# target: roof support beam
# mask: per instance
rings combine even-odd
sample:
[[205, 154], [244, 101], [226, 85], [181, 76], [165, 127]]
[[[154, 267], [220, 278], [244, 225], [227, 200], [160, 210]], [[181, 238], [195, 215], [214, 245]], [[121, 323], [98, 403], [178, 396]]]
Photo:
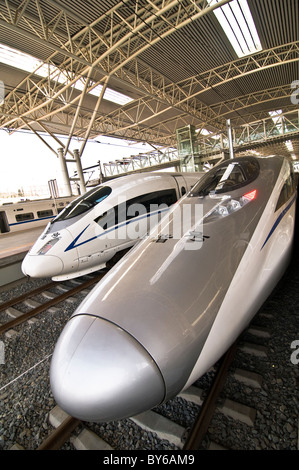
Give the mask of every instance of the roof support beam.
[[[99, 65], [106, 71], [106, 76], [114, 75], [134, 59], [142, 52], [187, 24], [196, 19], [209, 13], [215, 8], [230, 1], [228, 0], [221, 0], [217, 5], [206, 7], [199, 11], [194, 7], [194, 3], [189, 4], [189, 8], [183, 8], [178, 0], [173, 0], [165, 3], [157, 0], [155, 12], [151, 14], [152, 2], [149, 3], [149, 11], [143, 8], [143, 15], [139, 18], [139, 11], [135, 11], [135, 17], [130, 10], [130, 15], [126, 18], [119, 8], [124, 6], [124, 1], [110, 11], [113, 18], [116, 13], [121, 19], [120, 25], [113, 24], [112, 33], [109, 44], [106, 37], [100, 37], [97, 47], [93, 46], [92, 52], [96, 52], [96, 56], [91, 65], [81, 67], [77, 62], [76, 76], [53, 90], [51, 73], [48, 80], [42, 80], [36, 84], [33, 79], [26, 95], [19, 99], [15, 89], [6, 99], [6, 107], [8, 102], [14, 103], [11, 110], [20, 109], [19, 114], [24, 117], [36, 112], [43, 108], [50, 106], [53, 100], [64, 99], [65, 92], [75, 85], [77, 81], [84, 77], [91, 72]], [[26, 103], [30, 102], [30, 94], [35, 93], [44, 88], [48, 90], [44, 98], [40, 99], [38, 104], [26, 110]], [[61, 111], [81, 99], [77, 97], [61, 107]], [[97, 26], [102, 21], [107, 22], [108, 15], [106, 14], [96, 21]], [[119, 29], [123, 24], [128, 32], [120, 37]], [[2, 122], [2, 127], [10, 126], [15, 120]], [[93, 25], [89, 31], [93, 30]]]
[[[243, 58], [208, 71], [190, 78], [178, 84], [167, 85], [163, 91], [165, 97], [171, 95], [173, 104], [159, 111], [155, 116], [161, 115], [171, 110], [174, 104], [178, 107], [198, 97], [207, 91], [236, 80], [243, 77], [256, 74], [268, 68], [274, 68], [299, 61], [299, 41], [281, 46], [264, 51], [259, 52], [249, 57]], [[203, 113], [199, 116], [205, 122], [215, 114], [211, 107], [206, 106], [201, 108], [200, 102], [198, 102], [198, 107], [194, 106]], [[144, 124], [154, 116], [151, 116], [133, 124], [133, 126]]]
[[80, 149], [79, 153], [79, 157], [81, 157], [85, 148], [87, 141], [89, 137], [100, 106], [102, 102], [104, 94], [106, 90], [109, 81], [109, 77], [107, 77], [104, 84], [99, 97], [95, 106], [91, 119], [89, 121], [88, 127], [87, 127], [83, 142]]
[[24, 121], [24, 124], [39, 138], [52, 152], [56, 155], [57, 155], [56, 151], [52, 148], [48, 142], [44, 139], [43, 138], [32, 126]]
[[[149, 47], [181, 28], [229, 1], [223, 0], [212, 7], [201, 8], [204, 2], [192, 1], [188, 7], [178, 0], [146, 0], [141, 4], [136, 2], [135, 10], [129, 8], [127, 0], [121, 1], [91, 24], [87, 24], [59, 0], [24, 0], [18, 9], [8, 0], [5, 3], [7, 9], [6, 14], [2, 13], [1, 25], [51, 48], [53, 52], [47, 61], [50, 70], [51, 65], [56, 67], [55, 73], [50, 71], [48, 79], [39, 80], [34, 74], [30, 75], [14, 90], [6, 97], [2, 117], [2, 127], [12, 127], [19, 128], [24, 126], [24, 121], [29, 124], [51, 122], [55, 118], [64, 120], [67, 112], [72, 120], [69, 142], [72, 135], [84, 136], [85, 141], [101, 129], [109, 130], [110, 136], [117, 131], [119, 136], [136, 135], [140, 132], [153, 138], [170, 139], [169, 132], [173, 119], [184, 119], [188, 115], [202, 126], [209, 124], [219, 128], [224, 118], [228, 113], [224, 106], [219, 105], [207, 107], [201, 100], [205, 92], [240, 78], [261, 72], [267, 68], [288, 64], [299, 60], [298, 42], [284, 45], [243, 58], [189, 78], [179, 83], [172, 83], [163, 76], [153, 73], [151, 69], [139, 61], [139, 55]], [[125, 107], [104, 119], [98, 115], [102, 98], [96, 101], [94, 110], [82, 110], [83, 99], [91, 89], [109, 79], [112, 75], [122, 81], [130, 84], [148, 96], [134, 103], [135, 110], [131, 107]], [[56, 14], [47, 26], [45, 19], [46, 7], [56, 8]], [[73, 87], [81, 78], [86, 79], [84, 92], [76, 92]], [[235, 111], [251, 104], [236, 100], [235, 104], [230, 102]], [[94, 71], [100, 72], [97, 81], [86, 86]], [[182, 112], [178, 117], [168, 119], [166, 113], [174, 110]], [[58, 68], [54, 58], [63, 53], [65, 59]], [[151, 119], [164, 116], [166, 117], [155, 126], [151, 124]], [[58, 83], [54, 75], [64, 76], [64, 83]], [[78, 122], [86, 122], [84, 128], [78, 129]], [[74, 32], [74, 18], [78, 24], [78, 29]], [[27, 29], [31, 20], [32, 27], [31, 32]], [[34, 4], [37, 16], [33, 17]], [[157, 100], [156, 104], [150, 101], [154, 98]], [[92, 121], [87, 122], [92, 115]]]

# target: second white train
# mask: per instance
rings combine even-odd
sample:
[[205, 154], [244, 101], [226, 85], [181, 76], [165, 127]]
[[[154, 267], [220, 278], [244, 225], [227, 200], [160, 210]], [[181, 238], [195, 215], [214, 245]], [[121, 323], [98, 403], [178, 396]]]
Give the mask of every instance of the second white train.
[[200, 179], [203, 173], [158, 173], [151, 172], [130, 175], [111, 180], [90, 190], [70, 203], [57, 217], [52, 220], [26, 256], [22, 264], [22, 270], [25, 275], [35, 278], [44, 278], [51, 277], [54, 281], [59, 281], [73, 278], [93, 272], [105, 267], [106, 263], [118, 252], [131, 247], [153, 227], [164, 213]]

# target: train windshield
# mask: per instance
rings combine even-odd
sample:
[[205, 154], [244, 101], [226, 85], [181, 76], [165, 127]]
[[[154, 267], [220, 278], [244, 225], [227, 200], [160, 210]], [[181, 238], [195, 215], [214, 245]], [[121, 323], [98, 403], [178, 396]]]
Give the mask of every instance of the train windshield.
[[204, 196], [211, 194], [220, 194], [234, 190], [246, 185], [255, 179], [259, 173], [259, 165], [256, 159], [252, 158], [244, 158], [228, 161], [216, 166], [203, 176], [190, 192], [189, 197]]
[[100, 187], [94, 188], [83, 195], [77, 198], [68, 205], [52, 222], [60, 221], [70, 219], [84, 213], [105, 199], [111, 194], [112, 190], [109, 186], [101, 186]]

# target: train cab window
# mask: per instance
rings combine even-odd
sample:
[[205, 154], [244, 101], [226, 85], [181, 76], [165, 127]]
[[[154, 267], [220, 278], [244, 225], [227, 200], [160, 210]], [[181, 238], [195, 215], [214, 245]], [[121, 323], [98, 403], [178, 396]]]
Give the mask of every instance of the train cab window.
[[112, 208], [95, 219], [95, 222], [101, 226], [105, 230], [123, 222], [130, 220], [140, 215], [149, 213], [159, 209], [169, 207], [177, 201], [176, 191], [173, 189], [169, 189], [141, 195], [131, 199]]
[[105, 199], [111, 194], [112, 190], [109, 186], [101, 186], [100, 187], [94, 188], [83, 195], [77, 198], [64, 208], [54, 220], [59, 221], [70, 219], [86, 212], [99, 203]]
[[221, 164], [216, 166], [202, 177], [196, 185], [191, 190], [189, 194], [190, 197], [206, 196], [209, 194], [219, 194], [229, 192], [239, 188], [253, 181], [259, 175], [259, 164], [253, 157], [244, 157], [230, 161], [226, 161]]
[[31, 211], [31, 213], [27, 213], [17, 214], [16, 217], [16, 221], [19, 222], [30, 220], [34, 219], [34, 215]]

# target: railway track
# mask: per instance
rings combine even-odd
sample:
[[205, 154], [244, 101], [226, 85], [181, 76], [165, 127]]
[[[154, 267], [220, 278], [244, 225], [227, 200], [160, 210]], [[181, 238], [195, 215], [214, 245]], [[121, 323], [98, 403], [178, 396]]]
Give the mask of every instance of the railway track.
[[[74, 287], [66, 287], [66, 283], [62, 283], [58, 284], [54, 282], [41, 286], [22, 295], [0, 304], [0, 313], [5, 311], [7, 315], [13, 318], [0, 325], [0, 335], [36, 316], [54, 306], [66, 300], [84, 290], [89, 288], [99, 281], [104, 275], [104, 273], [79, 283]], [[21, 304], [24, 304], [31, 309], [26, 312], [23, 312], [13, 307]], [[40, 304], [34, 300], [34, 297], [40, 294], [44, 295], [44, 302]], [[54, 293], [49, 290], [52, 288], [64, 290], [61, 294]]]
[[[283, 439], [284, 428], [279, 429], [274, 437], [273, 424], [262, 428], [260, 424], [261, 413], [265, 413], [259, 403], [263, 393], [268, 393], [267, 407], [283, 410], [286, 406], [284, 402], [271, 404], [272, 392], [281, 379], [275, 375], [276, 362], [273, 358], [273, 345], [271, 346], [272, 328], [276, 327], [271, 314], [273, 306], [270, 299], [269, 307], [255, 317], [254, 321], [229, 354], [230, 366], [221, 372], [223, 381], [216, 376], [216, 371], [212, 370], [198, 381], [187, 391], [168, 403], [135, 417], [111, 425], [107, 423], [100, 425], [93, 423], [83, 423], [66, 415], [59, 421], [53, 417], [58, 410], [54, 402], [52, 410], [46, 412], [49, 425], [47, 429], [54, 428], [54, 434], [47, 432], [47, 438], [39, 439], [36, 446], [30, 447], [41, 450], [66, 448], [71, 449], [136, 450], [147, 449], [178, 450], [185, 451], [214, 448], [231, 449], [263, 448], [259, 439], [261, 434], [266, 450], [275, 444], [275, 440]], [[0, 309], [14, 307], [27, 299], [19, 297], [9, 305], [2, 303]], [[237, 444], [234, 439], [240, 435], [248, 437], [246, 443]], [[52, 290], [50, 286], [46, 285], [39, 288], [39, 293]], [[123, 438], [125, 434], [131, 436], [129, 442]], [[0, 448], [1, 446], [1, 415], [0, 417]], [[46, 301], [43, 308], [50, 308]], [[64, 302], [57, 296], [56, 302]], [[69, 290], [68, 295], [73, 295], [73, 291]], [[285, 421], [285, 426], [292, 426]], [[34, 297], [30, 291], [29, 298]], [[297, 430], [289, 430], [295, 434]], [[209, 395], [212, 389], [213, 396]]]

